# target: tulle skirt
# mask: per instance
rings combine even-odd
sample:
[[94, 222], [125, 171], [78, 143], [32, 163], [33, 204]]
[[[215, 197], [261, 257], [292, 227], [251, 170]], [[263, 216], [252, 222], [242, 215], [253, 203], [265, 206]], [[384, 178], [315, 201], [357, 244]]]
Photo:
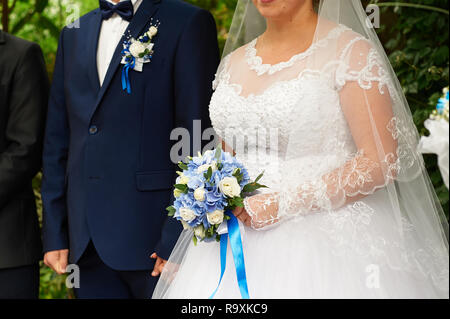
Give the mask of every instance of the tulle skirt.
[[[411, 252], [421, 252], [423, 244], [408, 238], [409, 248], [402, 245], [403, 239], [396, 238], [396, 231], [389, 226], [394, 224], [386, 210], [390, 209], [382, 191], [372, 196], [334, 212], [310, 215], [283, 223], [271, 229], [259, 231], [240, 225], [244, 251], [247, 278], [250, 298], [286, 299], [337, 298], [448, 298], [448, 252], [440, 251], [441, 256], [423, 256], [425, 264], [417, 265], [417, 258], [411, 258]], [[220, 248], [217, 242], [193, 244], [191, 231], [185, 231], [181, 236], [155, 291], [153, 298], [183, 299], [198, 298], [209, 298], [218, 284], [220, 273]], [[215, 298], [241, 299], [231, 247], [228, 247], [226, 271]]]

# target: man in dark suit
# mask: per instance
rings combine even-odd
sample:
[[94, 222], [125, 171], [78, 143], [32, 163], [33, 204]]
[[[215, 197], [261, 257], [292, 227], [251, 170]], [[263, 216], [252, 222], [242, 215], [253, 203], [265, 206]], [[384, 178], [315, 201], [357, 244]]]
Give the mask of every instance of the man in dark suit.
[[[216, 25], [210, 13], [178, 0], [100, 0], [101, 7], [83, 16], [72, 28], [66, 27], [61, 33], [50, 100], [44, 151], [44, 177], [42, 190], [44, 205], [44, 239], [45, 263], [60, 273], [64, 273], [68, 262], [79, 265], [81, 285], [75, 290], [78, 298], [150, 298], [160, 270], [159, 266], [168, 258], [181, 230], [178, 223], [167, 217], [166, 207], [170, 205], [176, 169], [170, 158], [171, 147], [170, 134], [174, 128], [186, 128], [194, 137], [194, 120], [201, 120], [203, 129], [210, 127], [208, 107], [212, 91], [212, 83], [219, 61]], [[151, 25], [157, 26], [151, 62], [144, 64], [141, 71], [129, 70], [131, 91], [123, 90], [122, 44], [128, 34], [136, 39], [149, 30]]]
[[28, 42], [5, 33], [0, 30], [0, 299], [9, 298], [37, 298], [39, 289], [39, 267], [38, 262], [42, 255], [41, 242], [34, 194], [31, 181], [41, 167], [41, 161], [45, 116], [48, 101], [49, 85], [44, 60], [40, 47], [36, 44]]

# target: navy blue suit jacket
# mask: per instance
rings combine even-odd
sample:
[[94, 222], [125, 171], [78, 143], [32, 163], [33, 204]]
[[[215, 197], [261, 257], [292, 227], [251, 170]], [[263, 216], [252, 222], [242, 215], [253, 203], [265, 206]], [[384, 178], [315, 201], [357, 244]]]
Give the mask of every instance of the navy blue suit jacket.
[[153, 261], [149, 257], [155, 250], [163, 259], [168, 257], [180, 233], [180, 225], [167, 217], [165, 209], [170, 204], [176, 169], [170, 158], [170, 132], [177, 127], [188, 128], [192, 135], [193, 120], [201, 120], [203, 129], [210, 126], [208, 106], [212, 92], [212, 83], [219, 61], [216, 26], [211, 13], [177, 0], [144, 0], [127, 28], [135, 39], [149, 28], [150, 19], [160, 21], [159, 31], [156, 37], [152, 61], [144, 65], [143, 72], [130, 71], [132, 93], [128, 94], [121, 88], [121, 53], [123, 38], [116, 49], [102, 86], [99, 85], [96, 61], [97, 44], [102, 20], [99, 8], [87, 14], [79, 20], [80, 28], [64, 28], [61, 34], [52, 85], [43, 157], [44, 173], [42, 192], [44, 207], [43, 239], [45, 252], [70, 248], [70, 262], [77, 263], [91, 239], [105, 264], [116, 270], [137, 270], [152, 269]]

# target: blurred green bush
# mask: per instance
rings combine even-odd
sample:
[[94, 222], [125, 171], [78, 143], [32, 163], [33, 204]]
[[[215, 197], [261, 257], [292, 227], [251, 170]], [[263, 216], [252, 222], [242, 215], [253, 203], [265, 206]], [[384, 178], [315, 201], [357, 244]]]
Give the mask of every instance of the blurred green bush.
[[[421, 134], [427, 135], [423, 123], [435, 107], [443, 87], [448, 86], [449, 80], [448, 14], [426, 9], [396, 6], [382, 7], [381, 21], [383, 26], [377, 31], [405, 92], [416, 124]], [[50, 75], [52, 74], [60, 29], [70, 21], [71, 9], [75, 4], [80, 10], [81, 15], [99, 6], [97, 0], [2, 0], [1, 5], [3, 26], [5, 30], [4, 8], [6, 3], [13, 8], [8, 14], [8, 28], [11, 33], [40, 44], [43, 50]], [[193, 4], [209, 10], [214, 16], [217, 23], [219, 44], [222, 49], [226, 40], [237, 0], [186, 0]], [[47, 267], [41, 267], [41, 298], [73, 298], [73, 292], [65, 290], [64, 277], [54, 275]], [[439, 198], [444, 208], [447, 218], [449, 214], [449, 193], [443, 182], [438, 169], [436, 156], [425, 155], [426, 165]], [[421, 0], [407, 1], [396, 1], [401, 4], [419, 4], [449, 10], [448, 0]], [[40, 173], [34, 180], [35, 191], [40, 215], [42, 211], [39, 191], [41, 178]], [[392, 2], [362, 0], [363, 4], [375, 3], [392, 5]]]

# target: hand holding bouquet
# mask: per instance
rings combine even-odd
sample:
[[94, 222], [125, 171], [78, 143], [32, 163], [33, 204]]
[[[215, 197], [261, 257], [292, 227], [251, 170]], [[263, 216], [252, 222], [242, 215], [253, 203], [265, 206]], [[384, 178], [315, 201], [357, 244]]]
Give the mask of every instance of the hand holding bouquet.
[[219, 228], [229, 219], [225, 212], [233, 210], [237, 207], [243, 207], [243, 200], [246, 194], [267, 186], [258, 183], [262, 176], [262, 172], [252, 183], [246, 168], [234, 157], [219, 147], [214, 150], [207, 151], [202, 155], [200, 154], [196, 157], [188, 157], [187, 163], [179, 162], [179, 166], [182, 171], [177, 172], [179, 176], [176, 181], [174, 193], [176, 199], [173, 205], [167, 208], [170, 216], [180, 221], [185, 229], [193, 229], [194, 233], [193, 239], [195, 244], [197, 241], [220, 240]]

